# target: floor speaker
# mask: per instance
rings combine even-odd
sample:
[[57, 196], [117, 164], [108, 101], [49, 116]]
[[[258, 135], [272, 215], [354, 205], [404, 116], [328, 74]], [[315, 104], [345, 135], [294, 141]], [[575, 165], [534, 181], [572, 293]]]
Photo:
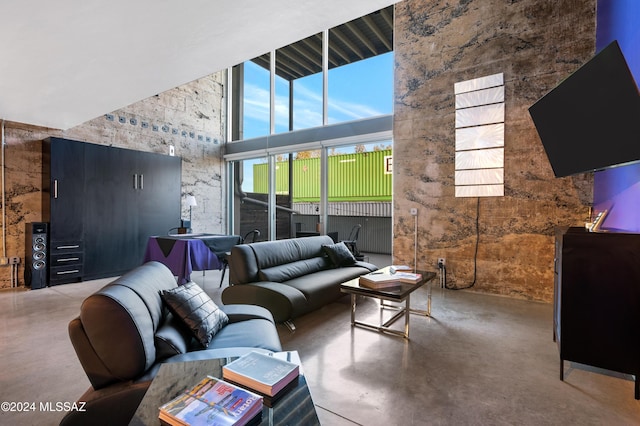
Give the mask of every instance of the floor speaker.
[[25, 268], [24, 272], [25, 278], [25, 285], [34, 289], [38, 289], [46, 287], [48, 283], [48, 224], [43, 222], [34, 222], [26, 224], [25, 241]]

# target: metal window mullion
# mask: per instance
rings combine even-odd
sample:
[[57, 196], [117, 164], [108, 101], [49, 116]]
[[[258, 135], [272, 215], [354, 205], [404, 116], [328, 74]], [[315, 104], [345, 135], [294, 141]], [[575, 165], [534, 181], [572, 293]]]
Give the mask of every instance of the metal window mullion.
[[294, 87], [293, 80], [289, 82], [289, 131], [293, 131], [294, 127], [294, 109], [293, 111], [294, 105]]
[[272, 50], [270, 54], [270, 109], [269, 107], [270, 115], [270, 134], [275, 134], [275, 89], [276, 67], [276, 51]]
[[269, 240], [276, 240], [276, 155], [268, 155], [268, 171], [269, 169], [268, 178], [268, 211], [269, 224], [268, 228]]
[[[226, 216], [225, 225], [227, 234], [232, 236], [233, 232], [234, 220], [233, 221], [234, 209], [233, 204], [234, 200], [233, 181], [233, 162], [224, 162], [226, 181], [226, 185], [222, 187], [223, 189], [222, 199], [226, 201], [223, 207], [223, 211]], [[226, 111], [224, 135], [224, 141], [221, 142], [225, 144], [233, 139], [234, 102], [238, 102], [238, 99], [233, 96], [233, 90], [235, 83], [233, 77], [233, 67], [228, 67], [226, 75]], [[239, 108], [237, 114], [242, 110]]]
[[321, 154], [320, 191], [320, 196], [319, 217], [320, 227], [319, 231], [322, 235], [326, 235], [326, 227], [328, 216], [327, 211], [328, 213], [328, 149], [324, 146], [321, 150]]
[[227, 161], [226, 164], [226, 197], [225, 197], [227, 206], [226, 208], [228, 221], [227, 219], [226, 224], [226, 232], [229, 236], [235, 234], [234, 230], [235, 228], [235, 219], [234, 198], [234, 174], [235, 162], [231, 161]]
[[329, 29], [323, 31], [323, 42], [322, 46], [323, 50], [322, 58], [323, 86], [323, 125], [328, 125], [328, 70], [329, 48]]

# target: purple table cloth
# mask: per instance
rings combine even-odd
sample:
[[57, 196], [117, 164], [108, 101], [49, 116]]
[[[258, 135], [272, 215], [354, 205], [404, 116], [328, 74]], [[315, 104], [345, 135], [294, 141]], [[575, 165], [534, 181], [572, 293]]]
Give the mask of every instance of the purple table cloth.
[[[204, 238], [210, 243], [215, 239], [216, 250], [220, 251], [220, 247], [228, 251], [239, 242], [239, 236], [215, 235], [208, 235], [194, 238], [182, 237], [149, 237], [143, 262], [157, 261], [166, 265], [177, 278], [178, 284], [183, 284], [190, 281], [190, 276], [193, 271], [218, 270], [222, 269], [223, 264], [217, 254], [205, 243]], [[166, 253], [168, 246], [170, 251]]]

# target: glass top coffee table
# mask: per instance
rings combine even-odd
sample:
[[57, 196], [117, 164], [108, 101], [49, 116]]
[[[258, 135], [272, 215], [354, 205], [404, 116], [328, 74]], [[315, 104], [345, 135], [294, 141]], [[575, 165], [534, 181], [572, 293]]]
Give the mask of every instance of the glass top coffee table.
[[[208, 375], [220, 378], [222, 377], [222, 366], [238, 358], [236, 357], [166, 363], [161, 366], [134, 415], [130, 423], [131, 426], [150, 425], [160, 425], [159, 414], [159, 407], [174, 398], [186, 389], [191, 388]], [[308, 425], [314, 426], [320, 424], [310, 392], [300, 364], [300, 374], [296, 385], [271, 404], [265, 400], [261, 420], [250, 424], [265, 425], [279, 425], [283, 424]], [[290, 352], [293, 356], [292, 360], [297, 358], [297, 352]]]
[[[420, 282], [413, 284], [398, 282], [393, 287], [375, 288], [370, 288], [359, 285], [359, 277], [341, 284], [341, 291], [351, 295], [351, 326], [358, 326], [403, 337], [409, 340], [409, 326], [411, 313], [425, 316], [431, 316], [431, 281], [436, 276], [436, 272], [416, 271], [422, 275], [422, 279]], [[357, 296], [362, 296], [375, 298], [379, 300], [380, 320], [378, 325], [356, 320], [356, 316]], [[426, 310], [412, 309], [410, 303], [411, 293], [427, 284], [427, 305]], [[400, 330], [391, 327], [400, 317], [404, 317], [404, 328]], [[384, 312], [388, 310], [398, 311], [384, 322]], [[378, 271], [384, 273], [389, 273], [389, 266]], [[389, 302], [394, 302], [398, 304], [387, 303]]]

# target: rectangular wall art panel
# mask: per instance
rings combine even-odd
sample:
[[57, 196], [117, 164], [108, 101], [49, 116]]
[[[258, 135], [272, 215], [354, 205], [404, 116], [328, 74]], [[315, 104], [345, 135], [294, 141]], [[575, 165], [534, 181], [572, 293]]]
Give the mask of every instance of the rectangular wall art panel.
[[454, 87], [456, 112], [455, 110], [455, 150], [455, 197], [471, 197], [504, 196], [504, 123], [505, 117], [504, 82], [503, 73], [493, 75], [457, 83]]

